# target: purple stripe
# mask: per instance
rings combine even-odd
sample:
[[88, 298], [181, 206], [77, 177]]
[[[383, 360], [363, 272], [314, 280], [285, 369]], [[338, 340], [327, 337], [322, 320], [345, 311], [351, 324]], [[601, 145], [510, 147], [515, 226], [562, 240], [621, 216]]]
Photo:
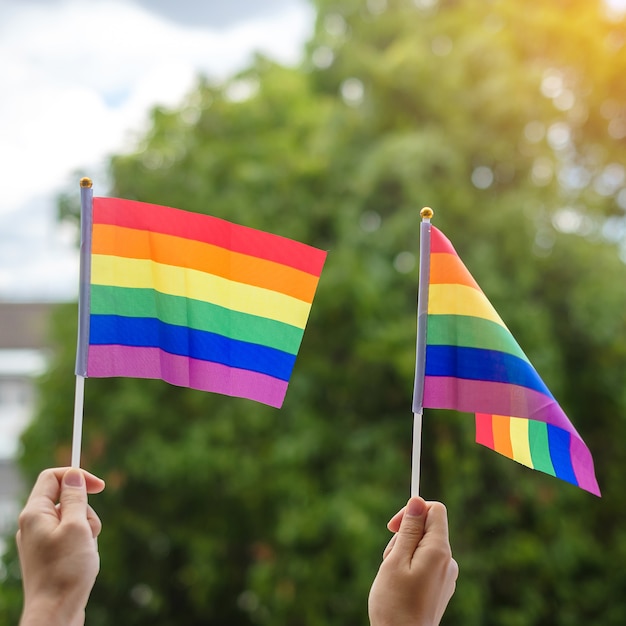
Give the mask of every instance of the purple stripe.
[[87, 372], [87, 377], [127, 377], [161, 379], [174, 385], [254, 400], [278, 408], [282, 407], [288, 383], [267, 375], [226, 366], [206, 361], [166, 353], [157, 348], [133, 347], [114, 345], [91, 345], [89, 349]]
[[568, 432], [579, 436], [570, 421], [556, 401], [539, 392], [520, 386], [506, 383], [463, 379], [450, 377], [425, 376], [425, 385], [424, 406], [430, 408], [438, 408], [458, 410], [464, 412], [492, 414], [532, 419], [554, 425]]
[[572, 465], [578, 482], [578, 486], [590, 492], [601, 498], [601, 493], [595, 476], [594, 467], [592, 456], [585, 443], [579, 437], [571, 437], [570, 450]]
[[557, 402], [541, 393], [527, 388], [505, 383], [471, 380], [447, 377], [426, 376], [424, 388], [424, 407], [430, 408], [458, 410], [463, 412], [491, 414], [531, 419], [554, 425], [571, 434], [570, 454], [573, 468], [580, 487], [600, 496], [600, 494], [594, 471], [592, 456], [578, 433]]

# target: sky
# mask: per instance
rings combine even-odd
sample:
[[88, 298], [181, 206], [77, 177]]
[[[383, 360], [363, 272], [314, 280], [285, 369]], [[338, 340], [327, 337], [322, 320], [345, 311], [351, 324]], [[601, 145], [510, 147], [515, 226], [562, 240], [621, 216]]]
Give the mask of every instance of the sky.
[[67, 300], [77, 296], [78, 264], [74, 231], [56, 223], [56, 196], [74, 183], [79, 196], [78, 180], [73, 180], [77, 171], [94, 179], [94, 194], [107, 194], [96, 178], [103, 173], [107, 156], [132, 149], [134, 140], [147, 128], [149, 110], [155, 105], [176, 107], [191, 90], [199, 73], [219, 81], [246, 67], [256, 51], [288, 65], [297, 63], [314, 26], [314, 12], [307, 0], [231, 0], [225, 2], [179, 0], [0, 0], [0, 275], [0, 300]]

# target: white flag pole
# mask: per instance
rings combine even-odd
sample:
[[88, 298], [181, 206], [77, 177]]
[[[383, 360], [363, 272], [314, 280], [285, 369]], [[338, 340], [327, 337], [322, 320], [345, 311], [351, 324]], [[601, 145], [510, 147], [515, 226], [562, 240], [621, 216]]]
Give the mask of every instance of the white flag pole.
[[422, 428], [422, 423], [423, 411], [414, 412], [413, 429], [412, 463], [411, 484], [411, 497], [415, 496], [419, 496], [420, 480], [421, 458]]
[[411, 496], [418, 496], [420, 488], [421, 449], [422, 435], [423, 400], [426, 350], [428, 298], [430, 267], [430, 220], [434, 213], [430, 207], [424, 207], [420, 213], [422, 220], [420, 227], [420, 257], [419, 276], [416, 354], [416, 359], [413, 402], [413, 412], [414, 416], [413, 425], [412, 466], [411, 479]]
[[81, 228], [79, 284], [78, 313], [78, 329], [76, 363], [75, 369], [76, 381], [73, 428], [71, 462], [72, 467], [80, 467], [84, 397], [84, 381], [87, 374], [87, 356], [89, 337], [90, 290], [89, 292], [91, 268], [90, 269], [92, 217], [93, 193], [91, 179], [85, 177], [80, 180], [81, 202]]
[[82, 436], [83, 409], [84, 405], [84, 377], [76, 374], [75, 398], [74, 411], [72, 444], [71, 461], [71, 466], [76, 468], [80, 467], [81, 446]]

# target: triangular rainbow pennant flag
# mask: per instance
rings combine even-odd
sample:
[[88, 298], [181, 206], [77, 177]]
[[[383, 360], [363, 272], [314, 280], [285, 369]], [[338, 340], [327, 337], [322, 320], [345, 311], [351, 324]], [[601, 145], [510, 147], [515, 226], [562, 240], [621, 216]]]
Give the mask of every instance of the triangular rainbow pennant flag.
[[413, 412], [420, 417], [423, 408], [448, 409], [476, 413], [476, 441], [526, 466], [555, 476], [599, 496], [600, 492], [595, 475], [591, 453], [504, 323], [461, 260], [449, 240], [430, 223], [431, 209], [423, 209], [421, 230], [420, 299], [418, 315], [418, 342]]
[[76, 375], [87, 377], [132, 377], [162, 379], [175, 385], [251, 399], [280, 409], [283, 402], [327, 253], [295, 241], [206, 215], [118, 198], [92, 198], [92, 210], [83, 214], [83, 265]]

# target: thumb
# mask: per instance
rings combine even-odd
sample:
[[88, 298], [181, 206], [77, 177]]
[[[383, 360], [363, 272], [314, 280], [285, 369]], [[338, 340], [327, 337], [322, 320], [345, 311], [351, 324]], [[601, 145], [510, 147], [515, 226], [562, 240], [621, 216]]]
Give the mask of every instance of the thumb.
[[404, 513], [392, 552], [396, 556], [410, 561], [424, 534], [425, 524], [427, 512], [427, 506], [425, 501], [419, 497], [412, 497], [408, 502]]
[[87, 516], [87, 493], [85, 480], [82, 471], [76, 468], [70, 468], [63, 476], [59, 501], [61, 509], [61, 521], [76, 521], [81, 522], [85, 520]]

